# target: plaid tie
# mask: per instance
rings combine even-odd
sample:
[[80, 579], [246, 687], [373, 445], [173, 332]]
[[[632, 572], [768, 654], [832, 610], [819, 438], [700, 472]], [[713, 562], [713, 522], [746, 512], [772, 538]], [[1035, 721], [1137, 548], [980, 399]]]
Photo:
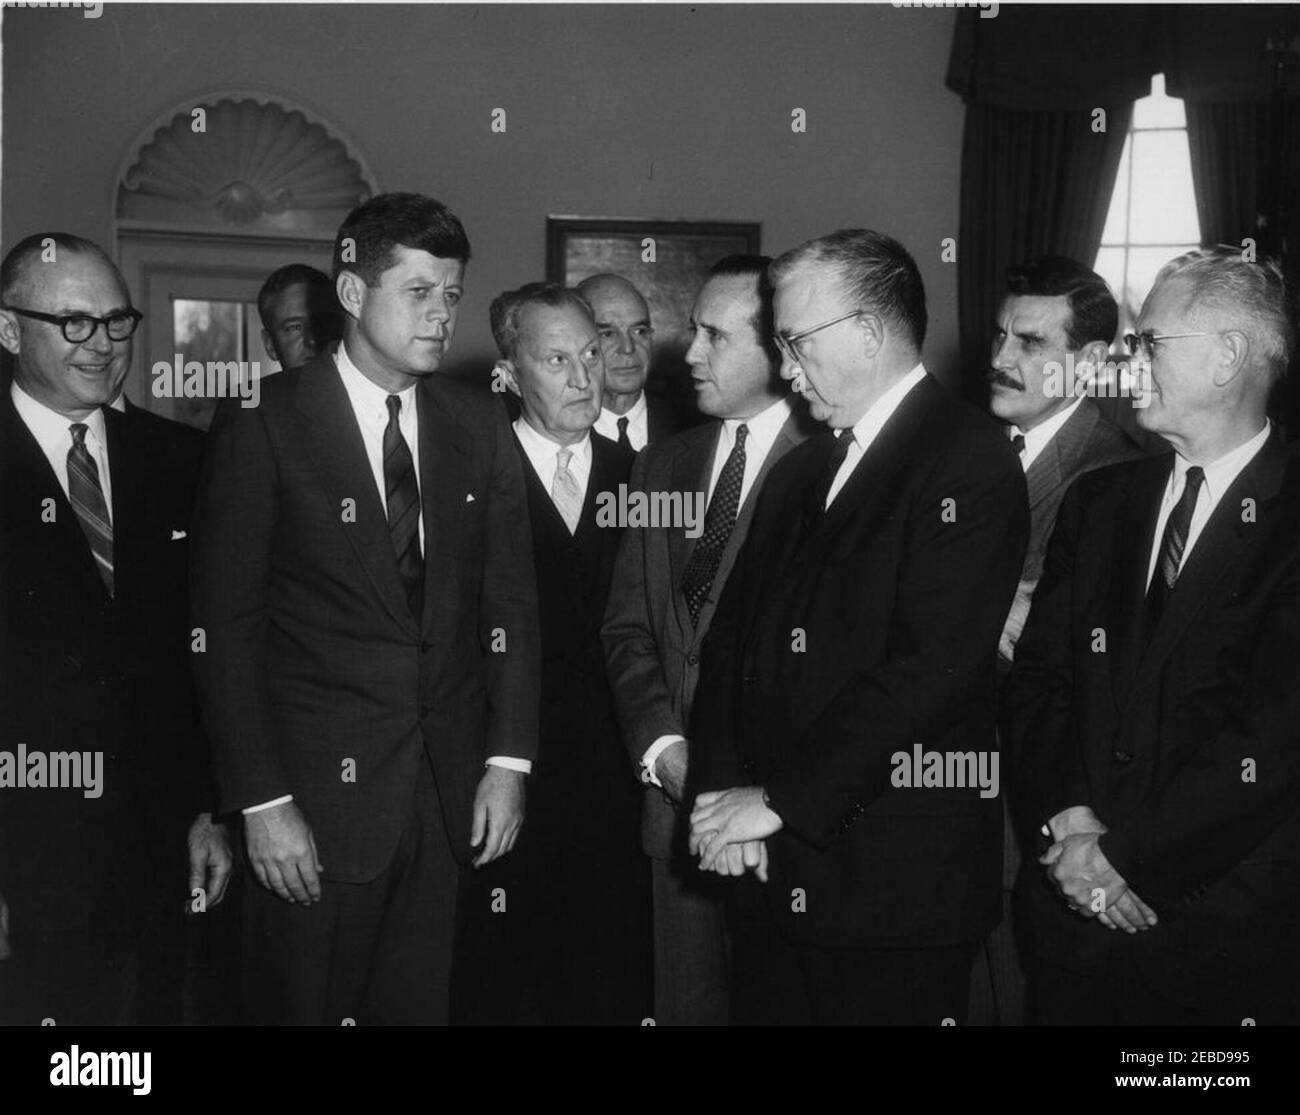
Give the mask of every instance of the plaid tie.
[[557, 451], [557, 466], [550, 494], [554, 504], [565, 522], [571, 535], [575, 533], [581, 516], [583, 496], [576, 479], [569, 468], [573, 453], [566, 447]]
[[420, 497], [410, 450], [400, 430], [399, 419], [401, 400], [398, 395], [390, 394], [386, 401], [390, 418], [382, 438], [383, 464], [388, 523], [399, 572], [413, 615], [418, 619], [422, 613], [423, 589], [423, 563], [419, 541]]
[[1201, 467], [1193, 466], [1187, 469], [1183, 494], [1167, 520], [1154, 573], [1146, 598], [1148, 631], [1152, 631], [1162, 615], [1179, 573], [1191, 522], [1204, 476]]
[[69, 499], [92, 551], [100, 576], [110, 596], [114, 594], [113, 539], [112, 527], [96, 463], [85, 445], [85, 438], [88, 427], [82, 423], [73, 423], [70, 427], [73, 443], [67, 457], [67, 466]]
[[703, 533], [695, 546], [683, 575], [681, 586], [689, 607], [692, 623], [696, 624], [717, 572], [723, 551], [734, 527], [738, 511], [746, 461], [745, 444], [748, 433], [747, 425], [742, 424], [736, 430], [735, 443], [725, 463], [706, 513]]

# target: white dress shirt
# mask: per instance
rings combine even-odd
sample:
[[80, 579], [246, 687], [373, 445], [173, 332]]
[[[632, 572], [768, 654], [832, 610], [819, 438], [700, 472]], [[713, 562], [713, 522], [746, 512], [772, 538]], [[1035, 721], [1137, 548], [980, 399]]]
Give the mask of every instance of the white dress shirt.
[[[513, 422], [513, 429], [520, 442], [531, 465], [548, 494], [552, 492], [558, 466], [558, 454], [562, 446], [539, 432], [522, 415]], [[576, 481], [585, 501], [592, 464], [593, 453], [589, 431], [580, 441], [566, 447], [573, 452], [569, 462], [569, 472]]]
[[[1217, 504], [1242, 471], [1265, 445], [1271, 432], [1271, 426], [1267, 421], [1263, 428], [1250, 439], [1203, 468], [1204, 478], [1198, 493], [1180, 563], [1180, 569], [1185, 568], [1192, 550]], [[1174, 465], [1160, 508], [1149, 562], [1147, 583], [1149, 587], [1157, 564], [1165, 527], [1173, 509], [1181, 498], [1186, 484], [1186, 471], [1192, 465], [1177, 453]]]
[[[925, 377], [926, 373], [922, 364], [918, 364], [905, 376], [884, 393], [851, 428], [853, 440], [839, 469], [828, 491], [825, 507], [829, 508], [838, 494], [847, 483], [866, 451], [884, 426], [907, 396]], [[846, 431], [840, 430], [835, 435], [842, 437]]]
[[634, 404], [624, 415], [617, 415], [602, 406], [601, 411], [594, 424], [595, 431], [611, 440], [618, 441], [618, 421], [625, 416], [628, 420], [627, 431], [628, 439], [634, 451], [640, 451], [648, 443], [648, 410], [646, 393], [642, 390]]
[[[358, 425], [379, 496], [381, 507], [387, 508], [386, 488], [383, 468], [383, 436], [389, 421], [387, 399], [390, 393], [365, 376], [349, 358], [344, 344], [340, 341], [335, 356], [337, 370], [347, 394]], [[415, 384], [396, 394], [402, 400], [398, 418], [399, 428], [411, 454], [418, 489], [420, 485], [419, 450], [419, 426]], [[531, 772], [531, 761], [507, 756], [491, 756], [485, 763], [525, 773]], [[291, 794], [241, 810], [246, 815], [293, 801]], [[422, 501], [418, 522], [421, 552], [425, 554], [425, 533]]]
[[[68, 496], [67, 457], [73, 446], [71, 427], [74, 421], [42, 404], [13, 381], [10, 391], [12, 401], [18, 413], [45, 455], [65, 495]], [[101, 410], [97, 408], [81, 422], [87, 427], [85, 445], [96, 466], [111, 525], [112, 515], [111, 472], [107, 449], [105, 419]]]
[[[711, 500], [722, 471], [735, 443], [736, 431], [742, 423], [748, 427], [745, 448], [745, 464], [738, 508], [743, 506], [776, 439], [791, 413], [791, 404], [789, 398], [782, 398], [749, 420], [723, 419], [717, 438], [706, 501]], [[646, 749], [641, 761], [644, 780], [655, 786], [662, 786], [654, 770], [655, 762], [661, 753], [673, 743], [684, 741], [685, 737], [679, 734], [670, 734], [659, 737]]]
[[1024, 437], [1024, 449], [1020, 456], [1022, 469], [1027, 473], [1033, 462], [1075, 413], [1084, 400], [1082, 395], [1074, 403], [1027, 431], [1013, 424], [1008, 426], [1008, 436], [1013, 439], [1018, 434]]

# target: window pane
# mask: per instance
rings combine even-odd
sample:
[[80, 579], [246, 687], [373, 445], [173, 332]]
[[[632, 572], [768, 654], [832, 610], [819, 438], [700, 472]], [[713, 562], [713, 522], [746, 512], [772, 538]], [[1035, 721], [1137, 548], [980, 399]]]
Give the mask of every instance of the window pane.
[[1195, 208], [1188, 143], [1185, 131], [1173, 132], [1134, 133], [1131, 137], [1133, 166], [1133, 192], [1129, 233], [1129, 241], [1137, 244], [1178, 243], [1199, 240], [1199, 226]]
[[1122, 247], [1104, 247], [1099, 250], [1094, 266], [1094, 270], [1105, 279], [1117, 296], [1124, 286], [1126, 261], [1126, 249]]
[[1126, 242], [1130, 170], [1132, 139], [1131, 134], [1125, 142], [1118, 170], [1102, 239], [1102, 244], [1122, 244]]
[[1166, 94], [1164, 74], [1156, 74], [1153, 78], [1151, 95], [1135, 101], [1132, 128], [1141, 129], [1159, 127], [1169, 127], [1182, 128], [1186, 126], [1185, 108], [1181, 99], [1171, 98]]

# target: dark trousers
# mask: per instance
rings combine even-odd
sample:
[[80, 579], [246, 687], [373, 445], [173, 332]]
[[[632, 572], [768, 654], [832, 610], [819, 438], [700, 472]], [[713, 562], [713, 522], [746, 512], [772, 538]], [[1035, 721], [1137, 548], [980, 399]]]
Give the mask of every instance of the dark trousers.
[[1031, 1002], [1034, 1024], [1045, 1026], [1242, 1026], [1244, 1018], [1252, 1018], [1255, 1025], [1293, 1025], [1300, 1021], [1294, 1001], [1287, 1005], [1285, 993], [1265, 999], [1246, 989], [1223, 988], [1220, 1003], [1190, 1006], [1172, 1001], [1149, 987], [1129, 963], [1120, 961], [1106, 974], [1077, 972], [1049, 964], [1041, 964], [1033, 974]]
[[[651, 968], [651, 906], [648, 862], [636, 844], [634, 827], [604, 843], [578, 842], [543, 811], [528, 818], [515, 849], [502, 859], [466, 874], [463, 885], [453, 995], [453, 1023], [471, 1025], [638, 1025], [653, 1014]], [[571, 808], [581, 811], [581, 797]]]
[[359, 884], [323, 879], [321, 902], [305, 907], [288, 903], [251, 880], [245, 894], [244, 1001], [248, 1023], [341, 1026], [349, 1018], [359, 1025], [438, 1025], [447, 1023], [452, 939], [460, 871], [452, 854], [428, 762], [420, 762], [411, 816], [387, 868], [373, 881]]
[[935, 948], [907, 949], [826, 948], [793, 942], [786, 938], [769, 916], [757, 911], [732, 918], [733, 966], [733, 1022], [738, 1025], [900, 1025], [941, 1026], [946, 1018], [958, 1026], [966, 1023], [972, 963], [977, 943]]

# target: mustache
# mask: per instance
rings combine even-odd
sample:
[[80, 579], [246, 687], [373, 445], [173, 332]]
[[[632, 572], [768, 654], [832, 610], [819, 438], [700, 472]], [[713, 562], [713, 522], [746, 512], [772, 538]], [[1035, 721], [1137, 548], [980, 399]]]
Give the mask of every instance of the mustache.
[[986, 377], [988, 383], [992, 385], [1000, 385], [1014, 390], [1021, 391], [1025, 390], [1023, 384], [996, 370], [990, 370]]

